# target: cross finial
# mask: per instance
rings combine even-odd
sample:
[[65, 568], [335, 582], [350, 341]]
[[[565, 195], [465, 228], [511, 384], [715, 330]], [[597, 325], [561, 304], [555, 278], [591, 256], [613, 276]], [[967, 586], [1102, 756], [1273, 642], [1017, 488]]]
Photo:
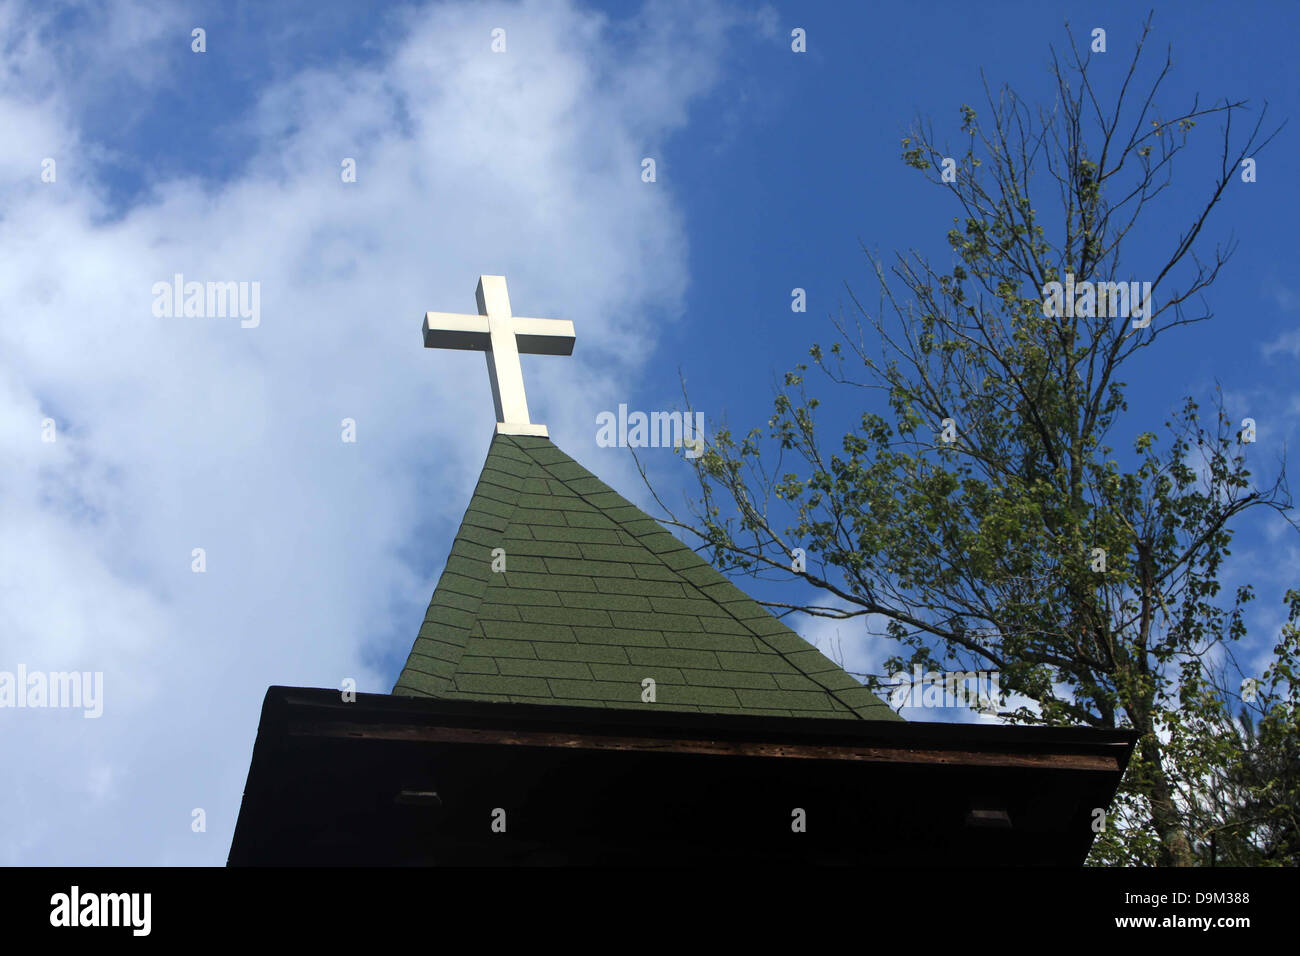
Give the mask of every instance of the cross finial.
[[530, 423], [519, 357], [520, 353], [560, 355], [572, 355], [576, 337], [572, 321], [512, 316], [504, 276], [480, 275], [476, 293], [479, 315], [426, 312], [422, 328], [425, 347], [484, 351], [497, 419], [496, 433], [548, 437], [546, 425]]

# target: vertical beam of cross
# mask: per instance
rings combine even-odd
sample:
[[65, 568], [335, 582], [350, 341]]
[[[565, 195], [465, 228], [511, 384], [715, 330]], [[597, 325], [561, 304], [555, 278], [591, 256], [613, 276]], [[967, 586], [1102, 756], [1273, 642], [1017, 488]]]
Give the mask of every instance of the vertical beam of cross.
[[484, 351], [496, 414], [498, 433], [549, 436], [546, 427], [530, 421], [519, 354], [571, 355], [577, 337], [571, 321], [520, 317], [512, 314], [504, 276], [481, 275], [476, 291], [478, 315], [429, 312], [425, 314], [422, 330], [425, 347]]

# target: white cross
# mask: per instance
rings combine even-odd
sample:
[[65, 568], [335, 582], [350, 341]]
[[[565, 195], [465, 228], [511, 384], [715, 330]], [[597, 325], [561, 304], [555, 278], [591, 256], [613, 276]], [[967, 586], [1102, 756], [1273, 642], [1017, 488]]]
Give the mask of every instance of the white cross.
[[504, 276], [480, 275], [476, 293], [479, 315], [426, 312], [422, 328], [425, 347], [484, 351], [486, 359], [497, 420], [497, 434], [549, 436], [545, 425], [530, 423], [519, 354], [572, 355], [576, 337], [572, 321], [512, 316]]

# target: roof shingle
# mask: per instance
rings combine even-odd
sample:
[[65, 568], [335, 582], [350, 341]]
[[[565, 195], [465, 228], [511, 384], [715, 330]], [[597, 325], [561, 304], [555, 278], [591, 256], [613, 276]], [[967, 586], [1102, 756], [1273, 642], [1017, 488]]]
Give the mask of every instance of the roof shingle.
[[[397, 695], [713, 712], [899, 719], [880, 699], [765, 610], [661, 526], [544, 438], [495, 435], [481, 476], [407, 662], [392, 691]], [[655, 681], [655, 702], [642, 702], [644, 678]], [[493, 571], [493, 550], [504, 551], [505, 571]]]

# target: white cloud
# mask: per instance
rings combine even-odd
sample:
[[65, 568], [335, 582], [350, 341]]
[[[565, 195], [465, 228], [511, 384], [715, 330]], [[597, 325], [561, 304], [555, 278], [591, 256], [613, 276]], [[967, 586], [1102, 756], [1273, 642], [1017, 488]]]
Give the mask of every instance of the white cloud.
[[[1268, 359], [1280, 352], [1289, 354], [1292, 358], [1300, 358], [1300, 330], [1293, 330], [1283, 333], [1275, 339], [1261, 345], [1261, 353]], [[1292, 313], [1300, 309], [1300, 295], [1279, 281], [1273, 280], [1264, 293], [1272, 299], [1281, 313]]]
[[[258, 146], [234, 181], [153, 180], [147, 201], [106, 217], [105, 153], [82, 134], [95, 73], [117, 59], [134, 64], [129, 82], [148, 92], [168, 82], [149, 8], [119, 4], [84, 29], [56, 35], [21, 28], [31, 10], [0, 4], [0, 126], [0, 315], [0, 668], [104, 670], [104, 715], [0, 711], [6, 783], [0, 796], [0, 861], [31, 864], [222, 863], [227, 852], [263, 693], [270, 683], [331, 687], [352, 675], [363, 691], [386, 692], [396, 675], [369, 663], [407, 650], [488, 445], [493, 415], [481, 356], [421, 349], [417, 326], [424, 310], [471, 311], [478, 273], [506, 274], [517, 313], [574, 319], [580, 337], [574, 359], [526, 359], [531, 409], [568, 451], [591, 462], [596, 409], [615, 407], [656, 336], [647, 312], [678, 309], [687, 282], [685, 234], [671, 183], [641, 183], [642, 155], [670, 157], [669, 135], [687, 121], [691, 101], [715, 83], [730, 17], [701, 6], [648, 8], [637, 30], [561, 4], [451, 4], [409, 14], [401, 41], [372, 66], [300, 72], [264, 92], [245, 124]], [[260, 282], [261, 326], [242, 330], [237, 319], [153, 318], [151, 286], [179, 272], [194, 280]], [[627, 462], [611, 455], [598, 463], [603, 478], [631, 492], [637, 481]], [[70, 62], [98, 35], [106, 45], [86, 52], [87, 73], [71, 78], [39, 64]], [[39, 183], [39, 160], [59, 156], [58, 183]], [[489, 30], [507, 27], [508, 53], [490, 53]], [[424, 543], [419, 566], [407, 561], [418, 530], [438, 538]], [[358, 183], [340, 183], [340, 160], [357, 158]], [[358, 444], [340, 442], [342, 418], [357, 420]], [[207, 573], [190, 572], [192, 548], [206, 549]], [[193, 808], [207, 810], [207, 834], [190, 831]], [[40, 441], [45, 416], [59, 425], [55, 444]]]

